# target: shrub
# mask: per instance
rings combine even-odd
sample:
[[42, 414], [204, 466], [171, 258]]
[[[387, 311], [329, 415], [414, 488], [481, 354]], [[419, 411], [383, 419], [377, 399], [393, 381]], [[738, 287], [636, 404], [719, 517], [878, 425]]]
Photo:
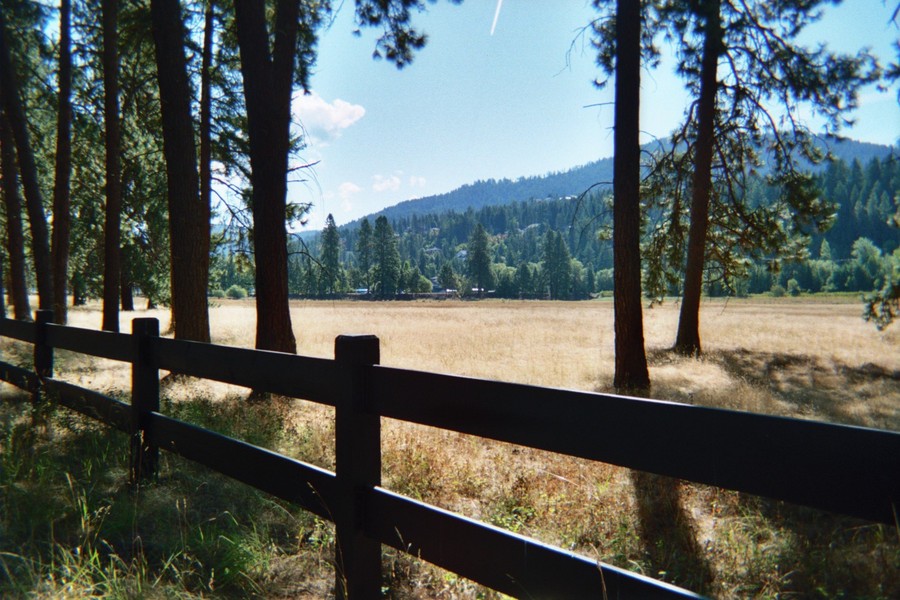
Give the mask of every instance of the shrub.
[[213, 298], [224, 298], [226, 294], [226, 292], [220, 288], [214, 288], [216, 289], [211, 289], [209, 292], [209, 296]]
[[800, 296], [801, 290], [799, 283], [796, 279], [792, 278], [787, 281], [787, 293], [793, 297]]
[[785, 288], [779, 284], [774, 284], [770, 290], [770, 294], [774, 297], [784, 297], [786, 293]]
[[247, 290], [240, 286], [236, 285], [233, 285], [225, 291], [225, 296], [231, 299], [241, 299], [246, 298], [248, 294]]
[[412, 283], [411, 287], [410, 292], [422, 294], [423, 293], [430, 293], [432, 290], [432, 282], [426, 277], [420, 274], [417, 279]]

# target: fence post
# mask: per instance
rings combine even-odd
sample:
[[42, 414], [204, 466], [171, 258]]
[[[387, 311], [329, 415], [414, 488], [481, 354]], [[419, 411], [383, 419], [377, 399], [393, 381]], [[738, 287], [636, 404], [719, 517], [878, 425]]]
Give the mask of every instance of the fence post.
[[132, 340], [134, 351], [132, 370], [132, 404], [131, 457], [130, 472], [132, 485], [156, 476], [159, 448], [150, 443], [147, 436], [148, 416], [150, 412], [159, 412], [159, 379], [158, 370], [152, 357], [151, 348], [152, 339], [159, 337], [159, 321], [155, 318], [135, 318], [132, 322]]
[[5, 287], [5, 280], [4, 282], [5, 274], [4, 268], [5, 260], [5, 255], [0, 252], [0, 318], [6, 318], [6, 310]]
[[42, 380], [53, 376], [54, 348], [47, 343], [47, 325], [53, 322], [53, 311], [48, 309], [38, 309], [35, 314], [35, 338], [33, 348], [33, 354], [34, 370], [38, 377], [38, 382], [36, 388], [32, 390], [31, 400], [32, 406], [31, 422], [33, 426], [46, 426], [48, 422], [48, 416], [49, 404], [44, 396]]
[[336, 401], [335, 431], [336, 474], [340, 500], [334, 511], [337, 541], [336, 572], [336, 598], [341, 599], [361, 600], [381, 597], [381, 543], [364, 536], [365, 521], [364, 490], [381, 484], [380, 416], [371, 412], [367, 390], [366, 368], [380, 363], [379, 339], [373, 335], [342, 335], [335, 339], [335, 359], [346, 372], [342, 377], [343, 389]]
[[34, 370], [39, 377], [52, 377], [53, 367], [53, 348], [47, 344], [47, 325], [53, 322], [53, 311], [48, 309], [38, 309], [35, 314], [35, 327], [34, 360]]

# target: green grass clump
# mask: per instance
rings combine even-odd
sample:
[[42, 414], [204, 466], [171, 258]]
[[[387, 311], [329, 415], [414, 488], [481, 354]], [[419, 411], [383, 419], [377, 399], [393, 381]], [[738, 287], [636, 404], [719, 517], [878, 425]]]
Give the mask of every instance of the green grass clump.
[[224, 294], [227, 298], [234, 299], [243, 299], [247, 297], [248, 293], [246, 289], [237, 285], [233, 285], [226, 290], [225, 290]]
[[[333, 555], [333, 534], [312, 516], [244, 485], [163, 452], [158, 480], [135, 488], [128, 483], [128, 436], [62, 409], [52, 411], [45, 429], [31, 426], [31, 408], [27, 395], [5, 396], [0, 406], [0, 597], [125, 598], [259, 597], [297, 593], [296, 572], [304, 573], [305, 584], [325, 593], [334, 575], [324, 557]], [[179, 416], [263, 446], [278, 442], [280, 418], [236, 418], [236, 407], [202, 401], [180, 403], [172, 407]]]

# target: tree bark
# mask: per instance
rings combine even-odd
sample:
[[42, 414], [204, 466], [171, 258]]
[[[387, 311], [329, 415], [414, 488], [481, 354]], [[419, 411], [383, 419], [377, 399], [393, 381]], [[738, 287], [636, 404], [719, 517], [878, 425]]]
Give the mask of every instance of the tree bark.
[[649, 392], [650, 382], [644, 344], [641, 299], [640, 224], [640, 155], [639, 132], [640, 88], [640, 38], [641, 16], [640, 3], [632, 0], [618, 0], [616, 12], [616, 54], [614, 140], [614, 200], [613, 215], [615, 367], [614, 386], [618, 392]]
[[87, 292], [85, 283], [82, 275], [78, 272], [74, 272], [72, 279], [72, 306], [84, 306], [87, 300], [86, 296]]
[[7, 33], [2, 11], [0, 11], [0, 93], [15, 143], [20, 175], [31, 229], [32, 248], [39, 298], [39, 308], [51, 310], [53, 301], [52, 279], [48, 225], [43, 208], [43, 200], [38, 179], [37, 167], [31, 142], [17, 78], [12, 62], [9, 48], [6, 38]]
[[72, 61], [71, 56], [71, 0], [61, 0], [60, 9], [60, 37], [58, 82], [59, 88], [54, 190], [53, 195], [53, 227], [51, 245], [51, 254], [54, 296], [53, 301], [54, 321], [59, 324], [65, 324], [67, 320], [67, 295], [70, 228], [71, 130], [72, 113], [71, 100]]
[[0, 167], [3, 196], [5, 204], [7, 221], [7, 250], [9, 257], [9, 294], [14, 307], [14, 318], [18, 320], [31, 320], [31, 310], [27, 290], [25, 248], [22, 220], [22, 206], [17, 183], [17, 174], [15, 144], [5, 111], [0, 110]]
[[269, 39], [265, 17], [265, 3], [261, 0], [235, 0], [235, 10], [249, 132], [253, 214], [257, 324], [256, 348], [295, 353], [296, 349], [288, 302], [287, 239], [285, 227], [291, 96], [293, 85], [294, 56], [298, 29], [299, 0], [281, 0], [277, 2], [273, 52], [269, 52]]
[[120, 237], [121, 223], [121, 165], [120, 161], [121, 139], [119, 115], [118, 72], [119, 67], [117, 22], [118, 18], [118, 0], [103, 0], [102, 4], [104, 107], [106, 163], [106, 200], [104, 242], [104, 273], [102, 330], [119, 332], [119, 305], [121, 262]]
[[712, 0], [705, 4], [705, 37], [701, 62], [700, 94], [697, 107], [698, 130], [696, 143], [686, 267], [683, 295], [675, 344], [674, 348], [678, 353], [690, 356], [700, 356], [701, 344], [699, 332], [699, 314], [709, 217], [715, 120], [716, 113], [715, 102], [718, 88], [717, 71], [718, 60], [722, 50], [722, 32], [719, 0]]
[[121, 293], [120, 297], [121, 303], [121, 310], [127, 312], [134, 311], [134, 295], [133, 297], [134, 288], [133, 283], [123, 276], [121, 283]]
[[171, 254], [172, 310], [175, 338], [210, 342], [207, 292], [209, 271], [210, 227], [210, 204], [201, 200], [193, 122], [191, 111], [191, 95], [184, 52], [185, 32], [178, 0], [152, 0], [151, 13], [156, 52], [163, 130], [164, 151], [166, 162]]
[[60, 36], [58, 84], [59, 88], [54, 190], [53, 195], [53, 227], [51, 245], [51, 254], [54, 296], [53, 301], [54, 321], [59, 324], [65, 324], [67, 320], [67, 303], [68, 269], [70, 237], [71, 123], [72, 119], [71, 98], [72, 63], [71, 54], [71, 0], [61, 0], [60, 9]]

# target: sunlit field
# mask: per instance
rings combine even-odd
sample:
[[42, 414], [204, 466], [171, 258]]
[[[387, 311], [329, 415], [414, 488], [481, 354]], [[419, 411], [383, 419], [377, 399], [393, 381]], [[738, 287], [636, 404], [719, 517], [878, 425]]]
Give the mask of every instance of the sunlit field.
[[[680, 358], [666, 351], [675, 339], [679, 305], [673, 301], [644, 311], [645, 342], [649, 358], [654, 398], [900, 430], [900, 327], [880, 332], [860, 318], [861, 306], [855, 298], [705, 301], [701, 315], [701, 337], [705, 356], [699, 360]], [[613, 310], [611, 300], [590, 302], [450, 301], [381, 302], [343, 301], [293, 301], [292, 318], [300, 355], [332, 357], [335, 336], [346, 333], [371, 333], [380, 337], [382, 364], [392, 366], [548, 386], [610, 392], [614, 359]], [[211, 310], [213, 343], [253, 347], [256, 317], [253, 298], [239, 301], [219, 301]], [[70, 325], [97, 328], [101, 319], [97, 307], [70, 312]], [[168, 327], [168, 312], [157, 310], [122, 314], [122, 331], [129, 331], [133, 316], [156, 316], [164, 332]], [[91, 368], [91, 383], [102, 386], [128, 385], [128, 379], [97, 380], [101, 373]]]
[[[891, 598], [900, 596], [900, 529], [878, 526], [718, 489], [633, 474], [628, 470], [433, 429], [385, 420], [382, 445], [384, 486], [416, 498], [621, 566], [715, 596]], [[820, 298], [705, 301], [700, 318], [704, 358], [688, 359], [671, 354], [679, 308], [673, 301], [644, 311], [645, 333], [654, 398], [896, 430], [900, 430], [900, 327], [881, 332], [862, 320], [858, 298]], [[381, 364], [564, 388], [610, 392], [613, 366], [613, 308], [609, 300], [573, 302], [488, 301], [292, 302], [292, 318], [300, 355], [332, 357], [335, 336], [345, 333], [373, 333], [381, 339]], [[164, 410], [196, 416], [206, 424], [222, 419], [257, 427], [263, 414], [276, 420], [267, 445], [325, 468], [333, 468], [333, 413], [327, 407], [275, 398], [264, 406], [246, 404], [246, 390], [203, 381], [167, 379], [163, 386]], [[287, 525], [292, 541], [275, 546], [270, 557], [246, 567], [247, 590], [263, 597], [332, 595], [333, 571], [327, 560], [334, 545], [327, 526], [299, 515]], [[398, 598], [457, 598], [494, 597], [492, 593], [405, 556], [386, 553], [386, 594]], [[58, 352], [58, 377], [112, 393], [128, 394], [129, 368]], [[220, 344], [253, 347], [255, 322], [253, 299], [219, 302], [211, 308], [212, 340]], [[70, 312], [70, 325], [97, 328], [101, 319], [98, 305]], [[131, 317], [157, 316], [168, 329], [166, 310], [122, 313], [122, 331], [129, 331]], [[232, 485], [215, 514], [232, 511]], [[193, 593], [214, 594], [202, 582], [184, 586]], [[185, 469], [181, 462], [167, 458], [168, 469]], [[268, 517], [257, 515], [251, 518], [253, 531]], [[216, 477], [201, 473], [194, 476], [206, 482]]]

